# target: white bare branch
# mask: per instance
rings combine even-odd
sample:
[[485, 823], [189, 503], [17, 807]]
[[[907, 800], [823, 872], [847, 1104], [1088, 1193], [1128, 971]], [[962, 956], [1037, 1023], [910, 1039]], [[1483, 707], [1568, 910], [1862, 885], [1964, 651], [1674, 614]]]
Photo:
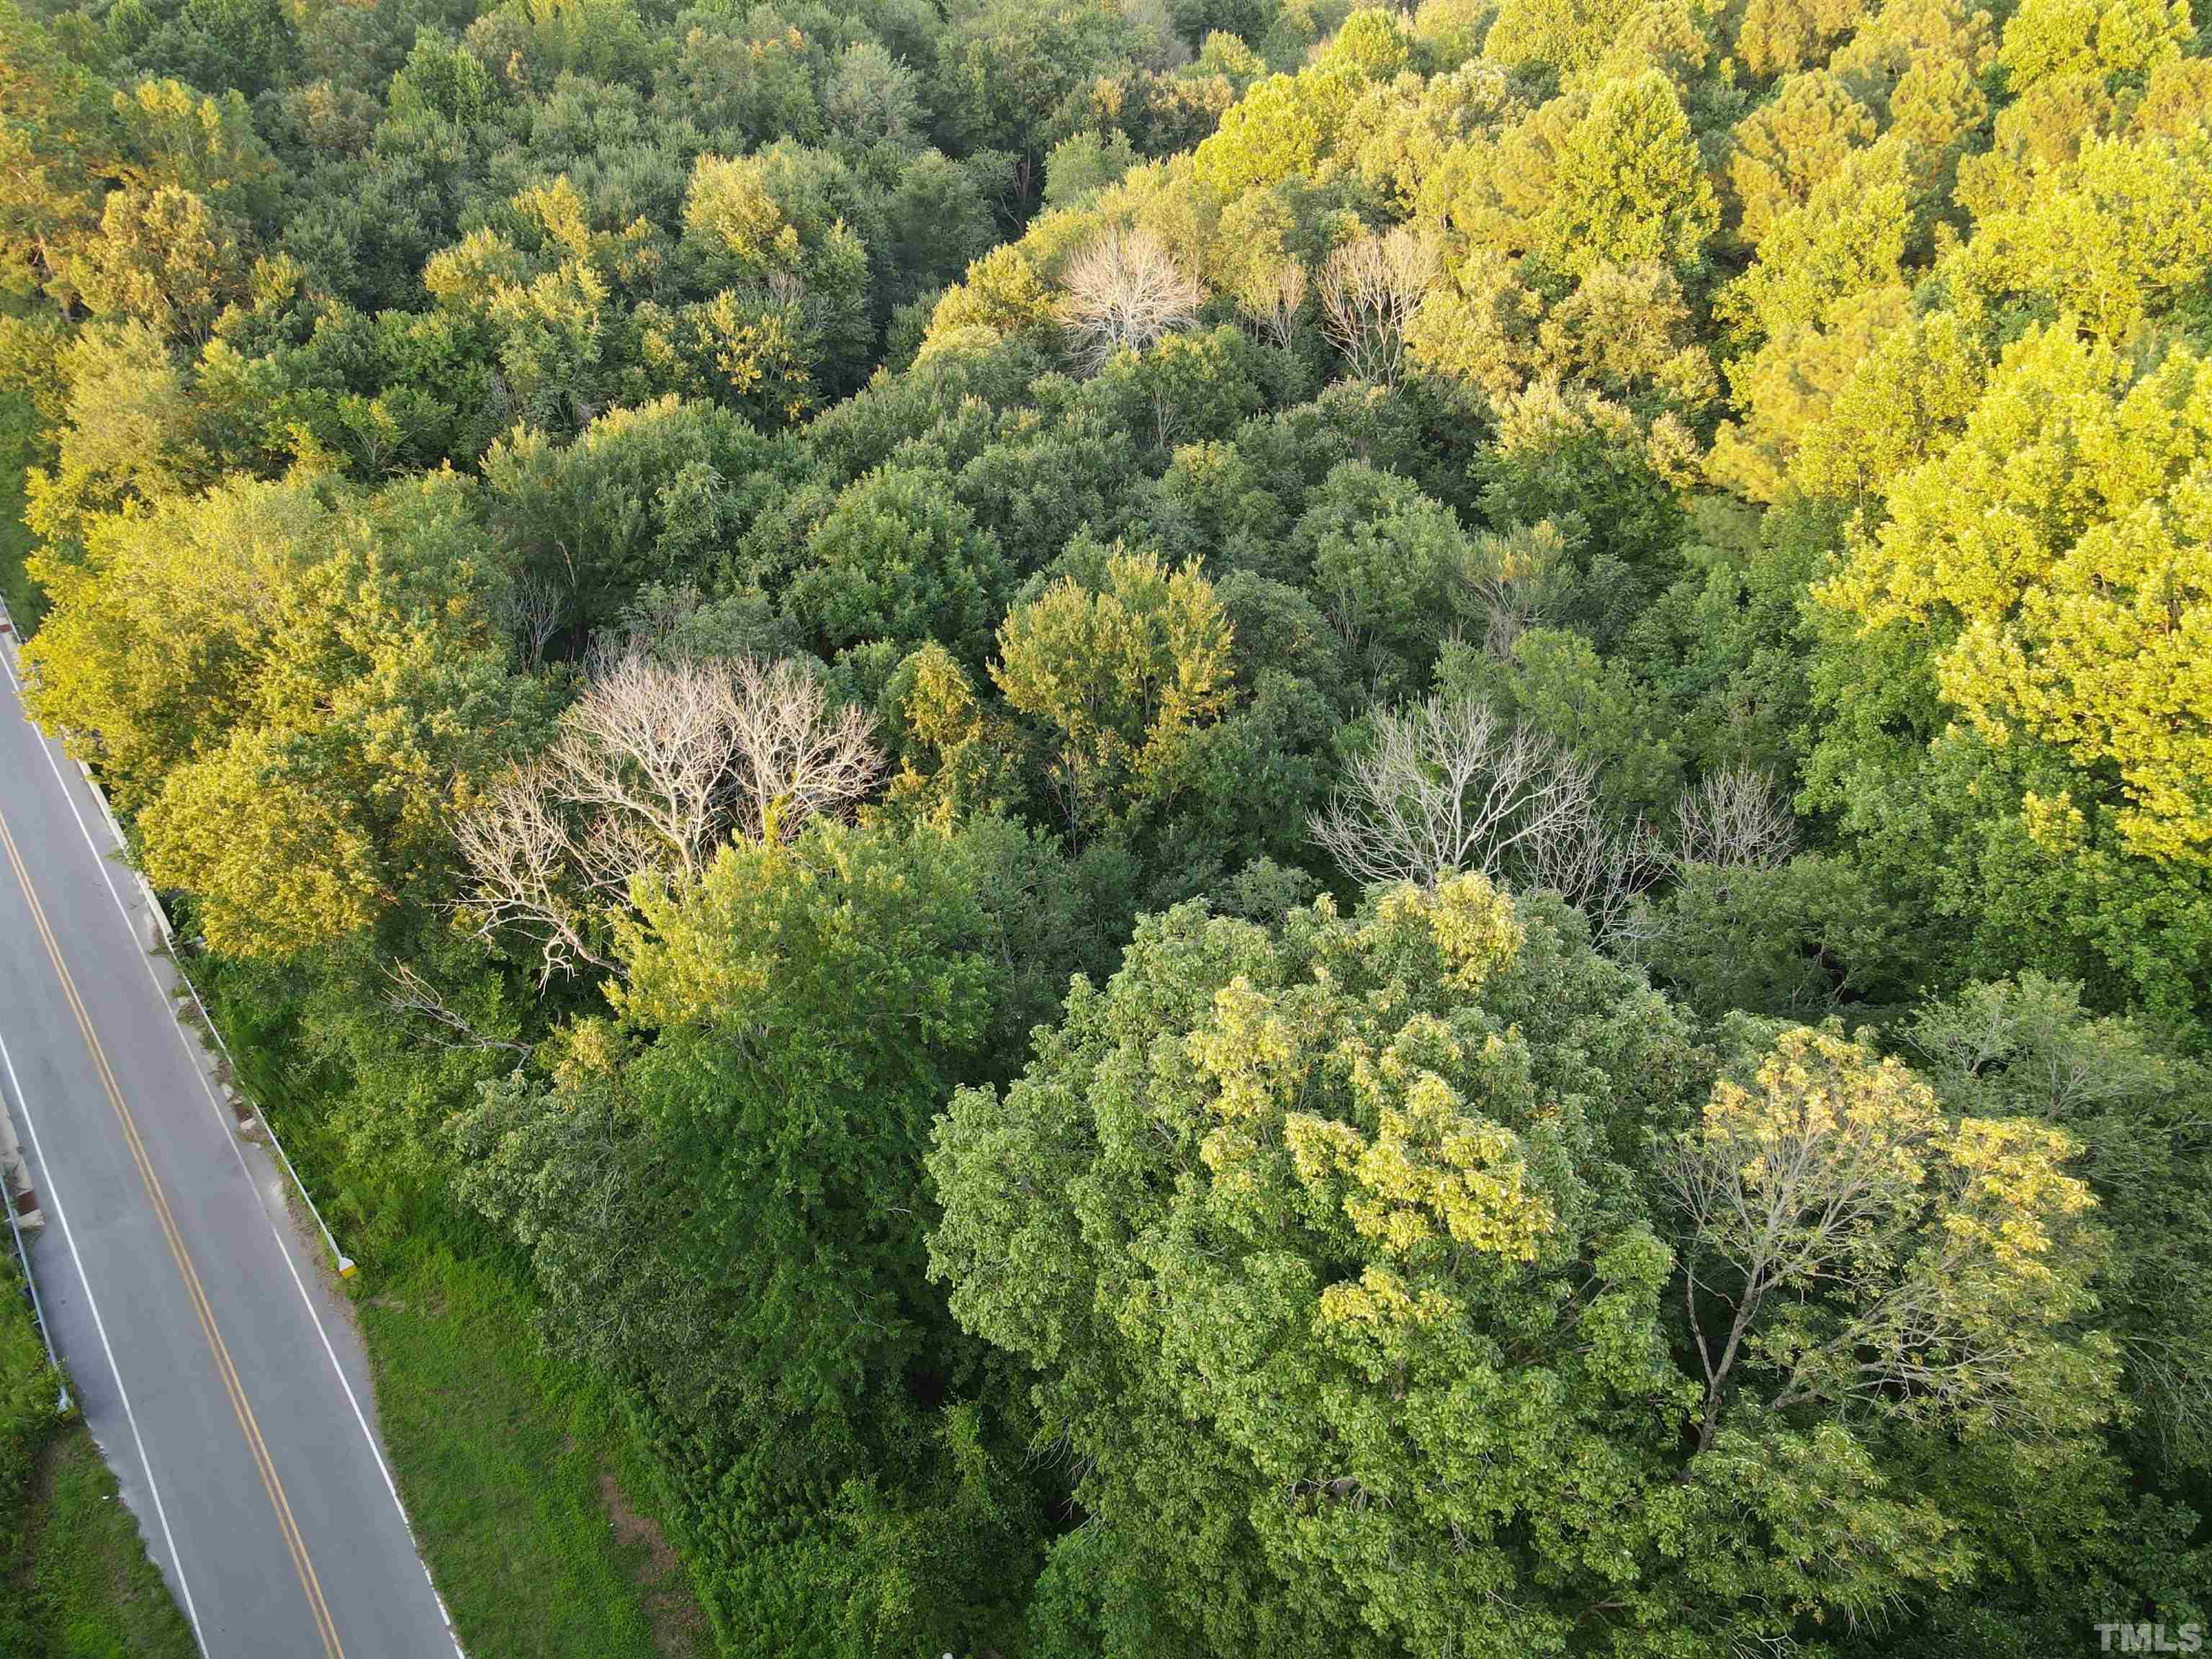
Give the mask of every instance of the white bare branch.
[[1323, 264], [1320, 283], [1324, 328], [1356, 378], [1387, 386], [1397, 386], [1405, 370], [1407, 331], [1414, 313], [1442, 267], [1436, 250], [1412, 226], [1400, 225], [1381, 235], [1363, 234], [1333, 251]]
[[526, 669], [533, 670], [541, 665], [545, 649], [559, 629], [567, 605], [562, 588], [554, 579], [538, 572], [526, 572], [518, 578], [507, 597], [504, 609], [507, 630], [514, 640]]
[[734, 674], [726, 664], [671, 664], [631, 652], [596, 660], [583, 693], [566, 713], [547, 759], [564, 801], [592, 816], [628, 818], [659, 842], [653, 866], [695, 878], [724, 834], [721, 796], [738, 756]]
[[1198, 283], [1181, 271], [1163, 240], [1147, 229], [1116, 229], [1108, 231], [1076, 257], [1065, 274], [1066, 295], [1060, 310], [1073, 353], [1082, 368], [1095, 372], [1121, 349], [1142, 349], [1166, 335], [1191, 326], [1205, 296]]
[[734, 693], [730, 712], [738, 760], [731, 781], [736, 820], [742, 833], [757, 837], [768, 835], [771, 823], [787, 839], [810, 817], [843, 812], [872, 789], [885, 763], [864, 711], [854, 707], [830, 712], [822, 687], [794, 662], [764, 665], [745, 659], [734, 665]]
[[1240, 312], [1258, 337], [1281, 349], [1291, 344], [1310, 285], [1304, 266], [1296, 259], [1286, 258], [1265, 262], [1250, 271], [1238, 288], [1237, 296]]
[[641, 873], [694, 882], [730, 836], [795, 836], [809, 817], [847, 811], [872, 788], [884, 765], [865, 714], [854, 708], [831, 711], [821, 687], [795, 663], [664, 660], [634, 649], [594, 656], [584, 692], [563, 715], [554, 743], [461, 815], [455, 836], [475, 880], [464, 908], [485, 936], [517, 927], [542, 938], [541, 982], [582, 966], [613, 967], [597, 948]]
[[1788, 807], [1778, 798], [1771, 776], [1763, 769], [1741, 765], [1709, 775], [1678, 803], [1676, 837], [1673, 857], [1678, 863], [1766, 868], [1786, 863], [1796, 848], [1796, 824]]
[[542, 935], [540, 986], [557, 974], [574, 974], [580, 965], [610, 966], [587, 941], [588, 915], [570, 896], [569, 873], [576, 852], [547, 769], [530, 763], [471, 804], [457, 819], [454, 831], [458, 847], [475, 880], [463, 910], [474, 920], [478, 935], [489, 940], [510, 927]]
[[1513, 890], [1553, 889], [1584, 910], [1602, 944], [1625, 924], [1631, 899], [1651, 881], [1658, 864], [1642, 824], [1626, 829], [1608, 823], [1598, 803], [1595, 766], [1539, 732], [1513, 726], [1480, 700], [1433, 698], [1420, 705], [1378, 716], [1376, 746], [1353, 763], [1349, 779], [1311, 822], [1311, 834], [1346, 871], [1370, 885], [1407, 881], [1431, 889], [1453, 874], [1473, 870]]
[[441, 993], [417, 971], [405, 962], [395, 961], [383, 966], [383, 974], [392, 988], [387, 995], [387, 1005], [394, 1012], [422, 1018], [437, 1029], [432, 1038], [444, 1048], [502, 1051], [526, 1056], [532, 1051], [530, 1044], [487, 1036], [447, 1001]]

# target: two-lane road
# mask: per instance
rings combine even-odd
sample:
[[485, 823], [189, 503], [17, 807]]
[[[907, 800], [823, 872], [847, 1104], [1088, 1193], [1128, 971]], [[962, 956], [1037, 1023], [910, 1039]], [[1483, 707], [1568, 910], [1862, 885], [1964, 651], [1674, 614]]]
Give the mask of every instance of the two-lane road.
[[173, 1015], [173, 970], [146, 951], [146, 905], [82, 775], [24, 718], [12, 639], [0, 652], [0, 1076], [50, 1221], [31, 1251], [53, 1331], [91, 1428], [209, 1659], [445, 1659], [458, 1649], [415, 1546], [367, 1411], [373, 1401], [358, 1343], [285, 1208], [280, 1178], [264, 1149], [239, 1137], [198, 1042]]

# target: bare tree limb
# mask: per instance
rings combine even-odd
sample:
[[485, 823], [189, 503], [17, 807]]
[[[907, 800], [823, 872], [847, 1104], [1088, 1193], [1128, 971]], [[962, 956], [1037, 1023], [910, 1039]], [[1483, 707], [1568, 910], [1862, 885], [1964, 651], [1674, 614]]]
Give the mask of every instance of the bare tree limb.
[[1796, 823], [1787, 806], [1778, 799], [1771, 775], [1759, 769], [1743, 764], [1709, 775], [1678, 803], [1674, 861], [1733, 867], [1772, 867], [1786, 862], [1796, 848]]
[[438, 990], [407, 963], [396, 961], [385, 964], [383, 973], [393, 988], [386, 1001], [394, 1012], [421, 1018], [457, 1036], [433, 1039], [447, 1048], [503, 1051], [526, 1057], [533, 1051], [530, 1044], [487, 1036], [447, 1002]]
[[586, 684], [545, 752], [488, 793], [459, 817], [454, 834], [475, 880], [464, 908], [486, 938], [514, 927], [542, 938], [541, 982], [585, 965], [613, 968], [592, 942], [605, 937], [610, 917], [628, 905], [632, 880], [642, 873], [693, 882], [728, 837], [793, 836], [809, 817], [846, 811], [873, 788], [884, 763], [861, 710], [830, 710], [822, 688], [795, 663], [665, 660], [635, 648], [593, 656]]
[[1066, 272], [1061, 317], [1073, 355], [1083, 368], [1094, 373], [1121, 349], [1142, 349], [1168, 334], [1191, 326], [1205, 296], [1198, 283], [1181, 271], [1164, 242], [1148, 229], [1110, 229], [1077, 256]]
[[1650, 837], [1641, 823], [1624, 828], [1607, 822], [1599, 804], [1595, 764], [1534, 729], [1513, 726], [1478, 699], [1432, 700], [1377, 716], [1376, 746], [1353, 763], [1349, 778], [1311, 822], [1311, 835], [1347, 872], [1370, 885], [1407, 881], [1431, 889], [1453, 874], [1472, 870], [1515, 890], [1551, 888], [1585, 911], [1601, 943], [1609, 943], [1626, 923], [1631, 899], [1650, 884], [1658, 867]]
[[1404, 375], [1407, 332], [1417, 308], [1441, 269], [1437, 252], [1411, 226], [1400, 225], [1381, 235], [1363, 234], [1333, 251], [1322, 266], [1320, 285], [1324, 330], [1345, 356], [1354, 377], [1387, 386], [1395, 386]]

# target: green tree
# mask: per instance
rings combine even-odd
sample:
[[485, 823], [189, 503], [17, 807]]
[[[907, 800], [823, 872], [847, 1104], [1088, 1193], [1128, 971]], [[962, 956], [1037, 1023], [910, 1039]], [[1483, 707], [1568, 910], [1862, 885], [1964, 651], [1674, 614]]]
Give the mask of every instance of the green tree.
[[1792, 207], [1806, 203], [1814, 187], [1856, 149], [1871, 143], [1876, 135], [1874, 118], [1834, 75], [1824, 70], [1790, 75], [1779, 85], [1774, 97], [1747, 115], [1733, 130], [1727, 175], [1740, 216], [1737, 229], [1742, 240], [1756, 248], [1769, 228]]
[[1196, 730], [1221, 714], [1233, 701], [1230, 626], [1212, 588], [1193, 566], [1172, 570], [1147, 552], [1116, 550], [1105, 557], [1103, 578], [1094, 588], [1066, 578], [1007, 616], [999, 633], [1000, 657], [992, 675], [1010, 707], [1042, 725], [1048, 735], [1050, 781], [1072, 827], [1084, 830], [1176, 788]]
[[[925, 1274], [922, 1151], [937, 1103], [980, 1062], [1010, 956], [1037, 939], [1016, 871], [1037, 865], [998, 836], [952, 836], [932, 827], [855, 830], [817, 819], [794, 842], [741, 840], [725, 848], [695, 885], [639, 884], [637, 919], [623, 927], [617, 1018], [572, 1025], [546, 1075], [494, 1083], [453, 1129], [465, 1199], [522, 1242], [548, 1304], [548, 1334], [636, 1388], [665, 1435], [678, 1522], [711, 1622], [731, 1652], [889, 1654], [993, 1641], [1033, 1568], [1031, 1502], [975, 1402], [986, 1361], [953, 1332]], [[939, 1546], [922, 1567], [923, 1535]]]
[[88, 541], [86, 563], [43, 568], [54, 608], [30, 649], [35, 712], [100, 763], [119, 804], [137, 814], [149, 876], [194, 894], [210, 943], [228, 955], [285, 955], [361, 932], [403, 906], [421, 914], [443, 897], [453, 859], [447, 828], [458, 799], [534, 733], [536, 715], [527, 684], [508, 679], [507, 647], [489, 622], [496, 576], [461, 480], [439, 473], [367, 496], [304, 480], [227, 484], [205, 496], [102, 521]]
[[1672, 85], [1656, 70], [1632, 80], [1605, 82], [1589, 100], [1586, 111], [1560, 137], [1553, 162], [1553, 201], [1535, 223], [1540, 246], [1563, 270], [1579, 276], [1601, 260], [1620, 264], [1654, 260], [1686, 270], [1696, 267], [1720, 222], [1720, 209], [1686, 113]]
[[848, 487], [806, 539], [807, 564], [793, 584], [789, 603], [794, 614], [830, 653], [868, 641], [884, 641], [907, 648], [939, 639], [972, 661], [981, 658], [1010, 575], [994, 537], [975, 526], [974, 515], [956, 498], [950, 476], [932, 468], [891, 466], [872, 471]]
[[[1517, 914], [1478, 878], [1422, 895], [1401, 888], [1353, 920], [1324, 904], [1265, 927], [1182, 908], [1141, 924], [1121, 969], [1103, 990], [1081, 981], [1019, 1084], [957, 1096], [929, 1160], [945, 1210], [931, 1251], [962, 1322], [1036, 1365], [1041, 1436], [1066, 1437], [1081, 1461], [1077, 1494], [1096, 1530], [1055, 1547], [1038, 1620], [1096, 1623], [1082, 1641], [1044, 1627], [1048, 1651], [1339, 1653], [1569, 1651], [1595, 1632], [1612, 1652], [1655, 1654], [1781, 1636], [1813, 1608], [1832, 1618], [1959, 1582], [1972, 1562], [1939, 1498], [1890, 1485], [1926, 1455], [1922, 1424], [1998, 1456], [2076, 1457], [2109, 1404], [2110, 1349], [2072, 1323], [2088, 1306], [2085, 1188], [2061, 1168], [2068, 1140], [2039, 1123], [1945, 1117], [1921, 1079], [1824, 1033], [1785, 1031], [1714, 1087], [1700, 1122], [1685, 1128], [1704, 1065], [1675, 1015], [1629, 974], [1593, 957], [1556, 907]], [[1779, 1234], [1737, 1230], [1771, 1210]], [[1670, 1149], [1644, 1165], [1655, 1127]]]

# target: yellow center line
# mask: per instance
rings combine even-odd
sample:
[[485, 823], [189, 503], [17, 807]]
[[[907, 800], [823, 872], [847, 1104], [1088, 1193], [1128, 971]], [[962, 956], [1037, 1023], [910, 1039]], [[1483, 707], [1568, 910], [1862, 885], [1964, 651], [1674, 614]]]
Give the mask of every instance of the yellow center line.
[[343, 1659], [343, 1649], [270, 1454], [164, 1194], [157, 1180], [142, 1139], [31, 882], [29, 873], [3, 816], [0, 816], [0, 843], [26, 897], [32, 918], [88, 1048], [105, 1090], [121, 1125], [125, 1139], [149, 1194], [160, 1225], [180, 1273], [284, 1539], [313, 1612], [327, 1659]]

